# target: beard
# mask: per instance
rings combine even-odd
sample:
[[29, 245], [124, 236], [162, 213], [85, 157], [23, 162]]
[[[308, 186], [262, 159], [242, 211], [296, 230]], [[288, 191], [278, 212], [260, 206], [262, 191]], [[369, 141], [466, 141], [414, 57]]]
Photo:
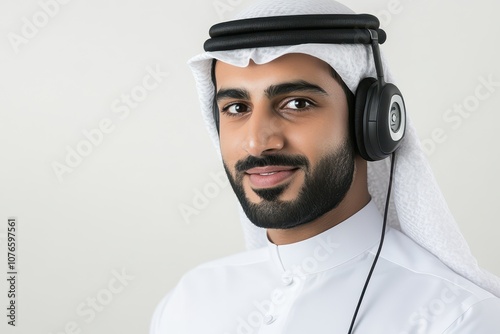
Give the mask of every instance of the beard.
[[[311, 222], [326, 213], [334, 209], [342, 202], [352, 183], [354, 172], [354, 152], [353, 147], [348, 137], [338, 149], [323, 156], [313, 168], [307, 158], [301, 155], [284, 155], [278, 154], [259, 157], [250, 156], [243, 160], [238, 161], [235, 166], [235, 177], [231, 173], [224, 161], [224, 167], [231, 185], [246, 215], [253, 224], [261, 228], [278, 229], [288, 229]], [[289, 184], [285, 184], [274, 187], [261, 189], [252, 189], [261, 199], [261, 203], [253, 203], [247, 198], [243, 185], [243, 179], [246, 170], [255, 167], [271, 166], [269, 165], [290, 166], [301, 168], [305, 174], [304, 182], [295, 200], [284, 201], [279, 199], [280, 195], [288, 188]]]

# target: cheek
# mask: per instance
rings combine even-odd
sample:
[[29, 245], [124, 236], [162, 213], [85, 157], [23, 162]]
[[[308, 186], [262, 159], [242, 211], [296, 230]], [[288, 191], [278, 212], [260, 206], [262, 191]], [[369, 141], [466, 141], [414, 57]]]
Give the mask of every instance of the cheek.
[[222, 158], [225, 163], [230, 170], [234, 173], [234, 166], [236, 162], [244, 157], [237, 154], [242, 154], [241, 145], [241, 139], [237, 137], [237, 134], [231, 134], [221, 129], [219, 140], [220, 142], [220, 147]]
[[315, 122], [311, 122], [306, 125], [303, 124], [300, 128], [290, 132], [287, 137], [291, 146], [299, 148], [299, 146], [302, 153], [308, 156], [312, 163], [326, 154], [340, 147], [348, 134], [348, 119], [342, 115], [337, 117], [329, 115]]

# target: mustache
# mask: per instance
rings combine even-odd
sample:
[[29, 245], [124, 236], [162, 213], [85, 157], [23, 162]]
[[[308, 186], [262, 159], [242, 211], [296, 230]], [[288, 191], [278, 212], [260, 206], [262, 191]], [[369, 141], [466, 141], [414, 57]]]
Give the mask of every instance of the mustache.
[[308, 159], [304, 156], [300, 155], [289, 155], [275, 154], [273, 155], [268, 155], [260, 157], [250, 156], [244, 159], [240, 160], [235, 164], [235, 168], [237, 172], [244, 172], [249, 169], [256, 167], [273, 166], [283, 166], [300, 167], [309, 168], [309, 163]]

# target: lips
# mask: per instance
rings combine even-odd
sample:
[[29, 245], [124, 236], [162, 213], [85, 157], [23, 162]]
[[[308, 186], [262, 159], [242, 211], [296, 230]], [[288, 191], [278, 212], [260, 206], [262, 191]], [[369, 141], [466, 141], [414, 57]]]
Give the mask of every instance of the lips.
[[255, 188], [266, 188], [273, 187], [278, 185], [295, 174], [298, 169], [297, 167], [289, 166], [266, 166], [262, 167], [257, 167], [249, 169], [245, 173], [249, 175], [251, 185]]

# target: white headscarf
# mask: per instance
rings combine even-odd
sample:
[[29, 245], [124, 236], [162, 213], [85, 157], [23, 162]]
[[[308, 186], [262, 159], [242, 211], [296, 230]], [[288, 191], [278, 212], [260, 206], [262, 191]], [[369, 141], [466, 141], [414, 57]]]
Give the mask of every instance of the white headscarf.
[[[428, 162], [421, 148], [420, 143], [409, 116], [407, 116], [407, 128], [405, 138], [397, 153], [397, 159], [391, 203], [388, 220], [390, 226], [399, 230], [436, 256], [453, 270], [500, 298], [500, 278], [479, 267], [456, 223], [436, 182]], [[216, 149], [220, 153], [219, 140], [212, 113], [214, 88], [211, 77], [211, 65], [214, 58], [235, 66], [246, 67], [251, 59], [257, 64], [264, 64], [288, 53], [304, 53], [323, 60], [336, 70], [350, 90], [355, 93], [358, 84], [364, 77], [376, 77], [371, 48], [365, 45], [327, 44], [303, 44], [299, 45], [243, 49], [228, 51], [206, 52], [192, 58], [188, 63], [194, 75], [200, 100], [202, 114]], [[285, 15], [314, 14], [350, 14], [355, 12], [334, 0], [262, 0], [239, 14], [235, 19]], [[383, 213], [389, 177], [390, 161], [386, 160], [368, 163], [368, 183], [369, 191], [380, 212]], [[247, 248], [251, 249], [264, 246], [266, 242], [265, 230], [255, 227], [248, 219], [240, 206], [240, 212]], [[394, 83], [393, 79], [384, 60], [385, 81]]]

